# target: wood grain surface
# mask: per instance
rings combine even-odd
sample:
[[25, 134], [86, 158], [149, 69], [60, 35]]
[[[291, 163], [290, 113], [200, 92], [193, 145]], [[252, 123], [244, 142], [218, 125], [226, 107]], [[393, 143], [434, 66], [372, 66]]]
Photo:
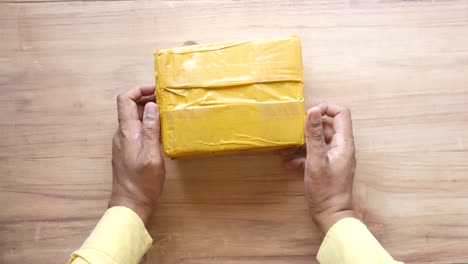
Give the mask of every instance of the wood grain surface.
[[[94, 1], [0, 0], [0, 263], [65, 263], [71, 252], [81, 245], [105, 210], [111, 187], [111, 141], [116, 125], [115, 96], [130, 86], [153, 83], [153, 51], [157, 48], [178, 46], [187, 41], [206, 42], [240, 40], [298, 35], [302, 42], [307, 106], [325, 101], [346, 105], [352, 109], [358, 161], [354, 198], [356, 207], [363, 220], [388, 251], [397, 259], [410, 263], [468, 263], [468, 1], [396, 1], [390, 0], [308, 1]], [[304, 199], [301, 173], [284, 170], [276, 152], [175, 160], [167, 160], [167, 179], [163, 195], [149, 230], [156, 242], [147, 255], [146, 263], [228, 263], [313, 263], [322, 239], [310, 218]]]

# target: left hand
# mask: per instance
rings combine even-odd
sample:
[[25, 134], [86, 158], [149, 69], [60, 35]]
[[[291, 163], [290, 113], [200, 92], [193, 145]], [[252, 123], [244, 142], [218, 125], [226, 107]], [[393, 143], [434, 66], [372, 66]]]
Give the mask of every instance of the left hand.
[[124, 206], [129, 208], [139, 215], [146, 226], [151, 216], [153, 208], [159, 197], [162, 191], [165, 177], [165, 168], [163, 159], [160, 148], [160, 123], [158, 106], [154, 103], [155, 99], [154, 94], [155, 89], [153, 85], [152, 87], [138, 87], [127, 91], [121, 94], [117, 98], [117, 103], [119, 126], [113, 138], [112, 157], [113, 179], [113, 184], [111, 197], [109, 203], [109, 207], [118, 206]]

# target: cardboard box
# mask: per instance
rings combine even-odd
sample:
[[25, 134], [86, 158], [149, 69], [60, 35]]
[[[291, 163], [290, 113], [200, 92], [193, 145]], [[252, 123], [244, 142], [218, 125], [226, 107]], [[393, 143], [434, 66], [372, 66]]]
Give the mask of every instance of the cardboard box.
[[304, 144], [303, 128], [305, 115], [303, 88], [303, 74], [300, 42], [297, 37], [287, 37], [289, 38], [193, 45], [159, 50], [155, 54], [156, 95], [161, 117], [161, 135], [164, 151], [169, 157], [178, 157], [192, 155], [280, 148]]

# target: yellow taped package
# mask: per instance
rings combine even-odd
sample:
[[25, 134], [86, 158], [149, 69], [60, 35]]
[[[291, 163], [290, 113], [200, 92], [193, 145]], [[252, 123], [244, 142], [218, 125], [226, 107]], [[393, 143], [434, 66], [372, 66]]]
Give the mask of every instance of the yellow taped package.
[[155, 56], [156, 95], [161, 117], [161, 136], [164, 152], [171, 157], [176, 157], [223, 152], [233, 152], [250, 149], [273, 149], [304, 144], [303, 128], [305, 113], [303, 90], [303, 74], [300, 42], [297, 36], [279, 39], [194, 45], [158, 50]]

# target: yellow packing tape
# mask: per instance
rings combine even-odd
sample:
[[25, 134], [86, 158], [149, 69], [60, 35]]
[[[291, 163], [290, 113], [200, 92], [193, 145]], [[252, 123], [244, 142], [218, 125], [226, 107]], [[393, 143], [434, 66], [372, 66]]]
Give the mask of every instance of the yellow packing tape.
[[304, 144], [303, 124], [305, 115], [303, 89], [303, 78], [300, 41], [296, 36], [290, 38], [195, 45], [159, 50], [155, 55], [156, 97], [160, 109], [161, 119], [162, 142], [165, 153], [171, 157], [176, 157], [223, 152], [232, 152], [248, 149], [271, 149]]

